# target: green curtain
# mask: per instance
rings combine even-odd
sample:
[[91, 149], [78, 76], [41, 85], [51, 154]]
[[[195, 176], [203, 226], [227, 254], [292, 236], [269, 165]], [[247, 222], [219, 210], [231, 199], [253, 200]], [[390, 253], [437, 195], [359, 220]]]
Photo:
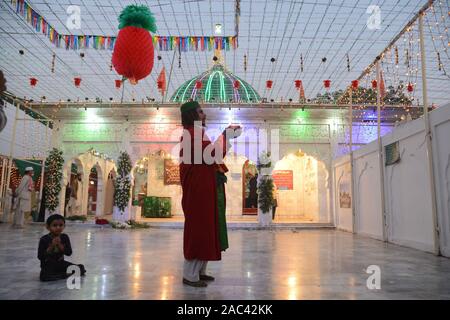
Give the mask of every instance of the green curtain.
[[225, 192], [224, 188], [227, 181], [227, 177], [222, 172], [216, 172], [217, 194], [219, 226], [219, 240], [220, 238], [221, 251], [225, 251], [229, 246], [227, 233], [226, 216], [226, 207]]
[[13, 159], [14, 163], [16, 167], [17, 167], [20, 174], [22, 177], [25, 173], [25, 168], [28, 167], [33, 167], [34, 172], [33, 181], [36, 182], [39, 178], [41, 176], [42, 168], [42, 160], [27, 159], [25, 160]]

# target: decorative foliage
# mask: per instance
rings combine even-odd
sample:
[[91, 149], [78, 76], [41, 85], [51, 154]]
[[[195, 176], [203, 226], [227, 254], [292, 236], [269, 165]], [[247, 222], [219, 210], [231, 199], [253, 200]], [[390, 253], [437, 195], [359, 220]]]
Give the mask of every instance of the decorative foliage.
[[385, 104], [392, 105], [408, 105], [412, 104], [412, 103], [411, 99], [407, 96], [406, 96], [404, 92], [405, 88], [404, 82], [400, 81], [398, 86], [396, 87], [392, 86], [388, 86], [388, 91], [387, 89], [386, 95], [383, 100]]
[[130, 156], [125, 152], [121, 152], [118, 159], [118, 165], [117, 172], [118, 170], [118, 175], [116, 179], [115, 184], [114, 205], [120, 209], [123, 212], [128, 205], [130, 197], [131, 182], [130, 175], [131, 170], [132, 166]]
[[[385, 96], [382, 98], [382, 103], [389, 105], [410, 105], [413, 101], [404, 93], [405, 87], [402, 81], [396, 88], [393, 86], [389, 86]], [[318, 94], [315, 98], [311, 99], [311, 103], [324, 104], [348, 104], [350, 96], [348, 91], [338, 90], [333, 92], [326, 92], [322, 94]], [[376, 104], [377, 100], [376, 81], [370, 88], [359, 87], [352, 90], [352, 100], [353, 104]], [[375, 89], [372, 88], [375, 84]]]
[[272, 208], [274, 200], [273, 197], [273, 193], [274, 185], [272, 177], [269, 173], [263, 171], [270, 169], [272, 166], [271, 156], [270, 152], [264, 152], [258, 157], [257, 168], [259, 173], [260, 173], [259, 177], [258, 190], [258, 203], [259, 207], [264, 214], [268, 212]]
[[261, 176], [258, 185], [258, 201], [259, 207], [264, 214], [269, 212], [273, 205], [274, 201], [273, 197], [273, 193], [274, 185], [272, 177], [269, 175], [267, 176]]
[[62, 156], [63, 152], [57, 148], [53, 148], [50, 152], [48, 157], [46, 160], [45, 165], [47, 169], [48, 175], [47, 180], [45, 184], [45, 190], [46, 194], [45, 205], [51, 212], [55, 211], [59, 204], [59, 194], [61, 190], [61, 181], [63, 174], [62, 172], [64, 160]]
[[[376, 104], [377, 100], [377, 92], [371, 88], [366, 89], [362, 87], [352, 88], [352, 100], [353, 104], [361, 103], [366, 104]], [[339, 92], [343, 93], [338, 97], [337, 103], [347, 104], [350, 103], [350, 91], [346, 90], [345, 92], [341, 91]]]

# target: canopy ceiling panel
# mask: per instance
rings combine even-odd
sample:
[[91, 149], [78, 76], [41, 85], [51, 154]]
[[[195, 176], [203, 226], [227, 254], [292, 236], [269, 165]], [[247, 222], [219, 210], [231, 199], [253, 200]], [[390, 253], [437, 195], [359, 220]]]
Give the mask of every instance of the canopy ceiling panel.
[[[222, 26], [222, 36], [234, 36], [238, 28], [238, 49], [222, 50], [223, 63], [230, 72], [250, 85], [264, 99], [279, 101], [298, 98], [299, 94], [294, 85], [296, 79], [302, 80], [306, 96], [313, 99], [318, 93], [324, 93], [323, 80], [331, 79], [331, 90], [345, 89], [375, 58], [404, 27], [427, 1], [421, 0], [376, 1], [366, 0], [339, 0], [278, 1], [270, 0], [175, 1], [63, 0], [28, 0], [29, 5], [62, 35], [87, 35], [118, 36], [118, 16], [124, 7], [131, 4], [147, 5], [155, 16], [158, 29], [156, 36], [214, 36], [216, 23]], [[134, 86], [127, 82], [118, 90], [114, 81], [122, 78], [111, 67], [112, 50], [85, 49], [77, 50], [58, 48], [44, 35], [35, 31], [22, 15], [16, 12], [15, 1], [3, 0], [0, 4], [0, 69], [4, 71], [8, 81], [8, 91], [21, 98], [25, 97], [37, 101], [45, 96], [46, 101], [85, 101], [108, 100], [129, 102], [154, 99], [161, 102], [163, 98], [157, 88], [156, 80], [161, 69], [165, 67], [168, 86], [165, 102], [187, 81], [209, 70], [213, 64], [214, 51], [182, 51], [180, 57], [178, 50], [163, 51], [156, 45], [156, 56], [160, 56], [162, 60], [155, 59], [155, 65], [151, 75]], [[436, 51], [431, 40], [434, 31], [425, 27], [429, 84], [429, 98], [431, 103], [443, 104], [448, 101], [449, 77], [437, 68]], [[70, 5], [80, 6], [81, 29], [69, 29], [67, 25], [69, 14], [67, 10]], [[367, 22], [370, 15], [367, 11], [370, 5], [377, 5], [381, 10], [381, 22], [379, 30], [368, 28]], [[448, 12], [449, 0], [444, 0], [435, 5], [436, 9]], [[442, 64], [449, 62], [448, 51], [441, 51]], [[80, 88], [74, 85], [74, 77], [82, 78]], [[30, 84], [31, 76], [39, 81], [34, 88]], [[271, 89], [266, 88], [266, 80], [274, 81]], [[443, 42], [448, 43], [448, 27], [447, 33], [443, 32]], [[442, 29], [449, 26], [447, 18], [441, 25]], [[53, 53], [55, 56], [53, 73], [52, 68]], [[416, 83], [421, 82], [420, 74]], [[422, 99], [419, 91], [417, 98]], [[236, 11], [237, 2], [240, 10]]]

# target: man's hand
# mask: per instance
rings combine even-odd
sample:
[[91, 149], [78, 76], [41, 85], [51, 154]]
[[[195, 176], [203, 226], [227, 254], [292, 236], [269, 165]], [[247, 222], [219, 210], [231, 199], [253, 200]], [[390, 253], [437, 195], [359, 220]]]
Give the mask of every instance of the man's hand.
[[223, 134], [229, 139], [233, 139], [238, 137], [240, 136], [242, 132], [242, 128], [238, 125], [230, 125], [225, 129]]

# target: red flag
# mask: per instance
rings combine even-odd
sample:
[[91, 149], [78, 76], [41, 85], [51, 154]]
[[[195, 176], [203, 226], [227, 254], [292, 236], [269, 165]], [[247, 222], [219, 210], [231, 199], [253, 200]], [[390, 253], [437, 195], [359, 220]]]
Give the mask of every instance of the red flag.
[[166, 90], [166, 83], [165, 68], [163, 67], [157, 79], [157, 83], [158, 89], [161, 93], [163, 96]]

